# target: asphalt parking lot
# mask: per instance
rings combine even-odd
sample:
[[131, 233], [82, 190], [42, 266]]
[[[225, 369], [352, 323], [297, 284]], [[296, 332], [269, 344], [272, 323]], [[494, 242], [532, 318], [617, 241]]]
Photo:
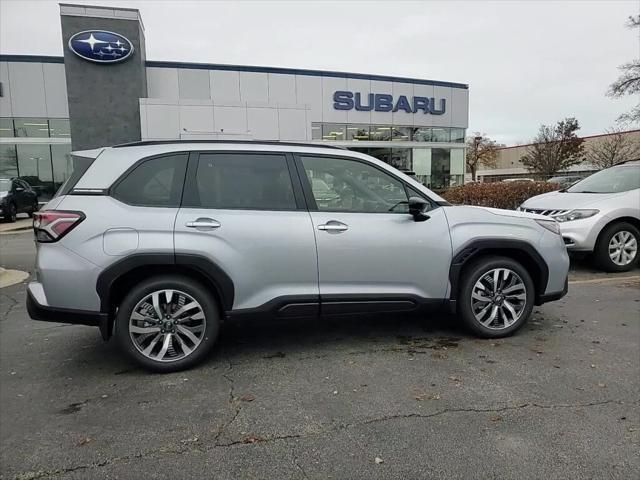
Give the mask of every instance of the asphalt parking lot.
[[[515, 336], [497, 341], [473, 339], [448, 315], [412, 316], [361, 317], [302, 322], [293, 320], [232, 323], [225, 325], [218, 348], [205, 364], [191, 371], [164, 375], [147, 374], [125, 361], [112, 343], [102, 343], [97, 329], [35, 322], [27, 319], [24, 283], [0, 289], [0, 400], [1, 478], [31, 479], [42, 478], [275, 478], [279, 479], [468, 478], [625, 478], [640, 478], [640, 271], [613, 276], [595, 272], [580, 262], [572, 272], [569, 294], [560, 301], [535, 308], [532, 320]], [[34, 253], [29, 233], [0, 235], [0, 262], [5, 268], [32, 270]]]

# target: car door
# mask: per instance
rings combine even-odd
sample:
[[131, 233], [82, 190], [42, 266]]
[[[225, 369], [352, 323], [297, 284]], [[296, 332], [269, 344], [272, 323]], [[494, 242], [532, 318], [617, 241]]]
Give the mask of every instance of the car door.
[[175, 226], [175, 256], [183, 254], [204, 255], [231, 278], [234, 288], [233, 310], [266, 309], [273, 307], [292, 315], [296, 313], [311, 314], [317, 313], [319, 296], [315, 239], [309, 213], [306, 209], [299, 179], [291, 156], [285, 153], [232, 151], [228, 152], [213, 151], [191, 154], [182, 206], [178, 213]]
[[447, 221], [442, 208], [435, 205], [426, 214], [430, 217], [425, 221], [417, 222], [408, 212], [408, 196], [420, 195], [381, 167], [361, 159], [312, 155], [300, 155], [296, 159], [306, 197], [310, 204], [310, 212], [317, 243], [320, 294], [323, 313], [412, 308], [411, 302], [428, 302], [445, 298], [448, 286], [448, 275], [451, 259], [451, 245]]

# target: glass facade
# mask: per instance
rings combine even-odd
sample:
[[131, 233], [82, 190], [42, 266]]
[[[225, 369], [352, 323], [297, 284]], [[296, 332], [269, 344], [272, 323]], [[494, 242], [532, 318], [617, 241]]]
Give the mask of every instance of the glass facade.
[[312, 140], [339, 141], [347, 140], [352, 141], [403, 141], [426, 142], [455, 143], [464, 143], [465, 137], [465, 129], [442, 127], [420, 127], [408, 126], [372, 125], [316, 123], [312, 123]]
[[0, 176], [5, 178], [18, 177], [29, 183], [38, 194], [39, 201], [46, 201], [50, 199], [58, 188], [72, 173], [71, 143], [50, 143], [46, 141], [39, 143], [29, 143], [28, 138], [40, 139], [51, 138], [63, 138], [70, 139], [69, 119], [25, 118], [0, 118], [0, 137], [7, 138], [16, 138], [15, 143], [0, 143]]

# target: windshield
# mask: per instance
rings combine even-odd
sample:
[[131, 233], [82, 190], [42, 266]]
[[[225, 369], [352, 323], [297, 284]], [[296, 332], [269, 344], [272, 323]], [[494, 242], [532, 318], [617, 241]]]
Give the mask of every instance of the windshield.
[[0, 179], [0, 192], [9, 192], [11, 189], [11, 180], [5, 179]]
[[567, 191], [571, 193], [618, 193], [640, 188], [640, 165], [635, 165], [631, 166], [619, 166], [603, 170], [592, 175], [568, 188]]

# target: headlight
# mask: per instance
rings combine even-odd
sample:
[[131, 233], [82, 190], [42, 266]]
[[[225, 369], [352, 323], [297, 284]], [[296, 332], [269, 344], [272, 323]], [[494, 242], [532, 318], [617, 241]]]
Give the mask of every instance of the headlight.
[[596, 209], [575, 209], [577, 210], [572, 210], [564, 214], [553, 216], [554, 219], [559, 222], [564, 222], [576, 220], [581, 219], [588, 218], [597, 214], [600, 211]]
[[552, 232], [552, 233], [560, 235], [560, 228], [558, 223], [554, 220], [540, 220], [536, 219], [535, 221], [541, 226], [546, 229]]

